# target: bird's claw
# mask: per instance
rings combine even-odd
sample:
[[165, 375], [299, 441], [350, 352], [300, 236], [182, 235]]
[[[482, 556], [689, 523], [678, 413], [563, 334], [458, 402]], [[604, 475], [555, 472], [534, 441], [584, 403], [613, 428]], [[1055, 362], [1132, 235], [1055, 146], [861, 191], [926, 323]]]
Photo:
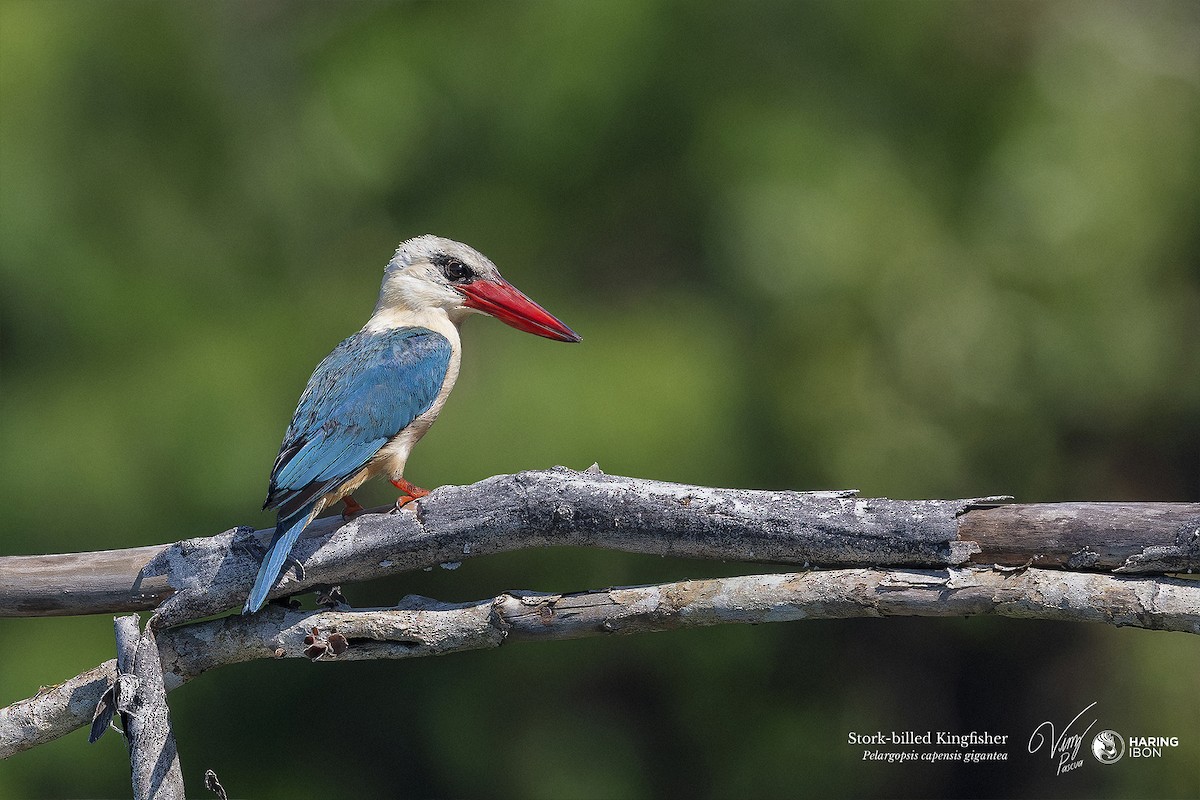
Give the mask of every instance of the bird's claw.
[[404, 479], [400, 478], [391, 480], [392, 485], [399, 489], [403, 494], [397, 499], [395, 507], [397, 511], [403, 508], [410, 503], [429, 494], [429, 490], [416, 486]]
[[302, 563], [291, 555], [290, 554], [284, 562], [285, 570], [294, 567], [296, 571], [296, 576], [299, 581], [303, 581], [305, 578], [305, 569]]
[[351, 495], [346, 495], [342, 500], [344, 507], [341, 515], [344, 521], [348, 521], [360, 514], [365, 510]]

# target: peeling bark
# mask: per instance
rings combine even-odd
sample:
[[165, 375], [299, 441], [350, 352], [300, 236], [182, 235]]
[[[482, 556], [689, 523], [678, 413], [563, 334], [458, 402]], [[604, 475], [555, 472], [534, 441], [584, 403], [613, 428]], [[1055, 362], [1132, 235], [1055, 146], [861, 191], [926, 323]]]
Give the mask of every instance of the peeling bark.
[[1012, 504], [973, 510], [961, 517], [958, 538], [978, 544], [979, 552], [971, 559], [978, 563], [1018, 564], [1028, 562], [1040, 567], [1113, 571], [1121, 574], [1183, 573], [1197, 570], [1200, 560], [1200, 504], [1190, 503], [1075, 503]]

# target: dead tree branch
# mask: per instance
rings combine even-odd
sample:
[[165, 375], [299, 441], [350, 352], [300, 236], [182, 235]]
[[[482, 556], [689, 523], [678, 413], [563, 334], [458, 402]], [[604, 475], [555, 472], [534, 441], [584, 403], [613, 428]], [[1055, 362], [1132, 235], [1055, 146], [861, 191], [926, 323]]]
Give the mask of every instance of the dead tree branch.
[[[314, 523], [292, 551], [305, 570], [287, 573], [271, 595], [277, 597], [306, 591], [317, 585], [350, 583], [482, 555], [532, 547], [583, 546], [683, 557], [835, 567], [955, 568], [972, 564], [1033, 565], [1129, 574], [1189, 572], [1200, 568], [1200, 503], [1082, 503], [1005, 505], [1002, 498], [906, 501], [859, 498], [852, 491], [804, 493], [698, 487], [558, 468], [490, 478], [470, 486], [444, 486], [398, 513], [370, 513], [345, 523], [337, 516]], [[262, 543], [271, 533], [242, 527], [214, 536], [127, 550], [63, 555], [0, 557], [0, 616], [34, 616], [156, 609], [156, 626], [177, 624], [241, 606], [259, 564]]]
[[[989, 614], [1016, 618], [1085, 621], [1200, 634], [1200, 585], [1190, 580], [1121, 576], [1039, 569], [1005, 570], [972, 567], [937, 570], [853, 569], [744, 576], [562, 594], [514, 591], [474, 603], [451, 604], [410, 596], [391, 609], [296, 611], [273, 606], [253, 616], [234, 615], [158, 631], [164, 686], [170, 690], [213, 668], [255, 659], [304, 657], [321, 662], [418, 657], [497, 647], [509, 641], [551, 640], [669, 630], [719, 624], [894, 616], [969, 616]], [[90, 723], [93, 709], [117, 675], [112, 661], [0, 711], [0, 759], [53, 739]]]
[[184, 797], [184, 784], [168, 709], [162, 664], [154, 630], [149, 624], [142, 632], [137, 614], [115, 618], [118, 676], [115, 685], [115, 707], [120, 712], [129, 749], [134, 799], [139, 800], [171, 800]]
[[[162, 674], [144, 677], [161, 694], [212, 668], [251, 659], [305, 656], [318, 661], [413, 657], [498, 646], [509, 639], [557, 639], [727, 623], [892, 615], [959, 616], [990, 614], [1040, 619], [1083, 620], [1200, 634], [1200, 583], [1161, 575], [1200, 568], [1200, 504], [1169, 503], [1008, 505], [1002, 499], [905, 501], [857, 498], [853, 492], [772, 492], [690, 486], [558, 469], [493, 477], [469, 487], [443, 487], [398, 513], [369, 513], [349, 522], [330, 517], [311, 526], [292, 553], [303, 567], [282, 577], [274, 597], [526, 547], [587, 546], [661, 555], [830, 567], [834, 570], [727, 578], [559, 595], [515, 591], [477, 603], [451, 604], [411, 597], [393, 609], [302, 612], [273, 608], [251, 617], [235, 615], [204, 622], [193, 621], [240, 606], [257, 569], [267, 532], [243, 528], [173, 544], [98, 553], [0, 557], [0, 616], [29, 616], [157, 609], [138, 641], [135, 676], [161, 660]], [[0, 710], [0, 758], [86, 726], [101, 699], [118, 679], [114, 661]], [[178, 770], [173, 750], [153, 763]]]

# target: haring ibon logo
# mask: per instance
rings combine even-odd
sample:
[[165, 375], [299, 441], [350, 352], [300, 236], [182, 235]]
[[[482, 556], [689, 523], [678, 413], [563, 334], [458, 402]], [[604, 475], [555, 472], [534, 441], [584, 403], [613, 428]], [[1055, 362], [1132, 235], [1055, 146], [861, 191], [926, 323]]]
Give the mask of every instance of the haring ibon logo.
[[1114, 730], [1103, 730], [1092, 739], [1091, 749], [1095, 758], [1102, 764], [1113, 764], [1120, 760], [1125, 753], [1126, 745], [1122, 736]]

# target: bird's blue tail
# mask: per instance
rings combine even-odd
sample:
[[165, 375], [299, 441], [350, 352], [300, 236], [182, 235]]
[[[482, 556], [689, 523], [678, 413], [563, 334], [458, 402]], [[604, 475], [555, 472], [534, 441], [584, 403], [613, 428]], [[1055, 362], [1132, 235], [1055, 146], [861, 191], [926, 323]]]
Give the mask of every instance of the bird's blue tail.
[[243, 614], [257, 612], [264, 604], [269, 592], [279, 577], [286, 560], [297, 538], [309, 523], [315, 512], [315, 506], [311, 506], [300, 513], [284, 518], [279, 519], [275, 532], [266, 552], [249, 596], [243, 610]]

